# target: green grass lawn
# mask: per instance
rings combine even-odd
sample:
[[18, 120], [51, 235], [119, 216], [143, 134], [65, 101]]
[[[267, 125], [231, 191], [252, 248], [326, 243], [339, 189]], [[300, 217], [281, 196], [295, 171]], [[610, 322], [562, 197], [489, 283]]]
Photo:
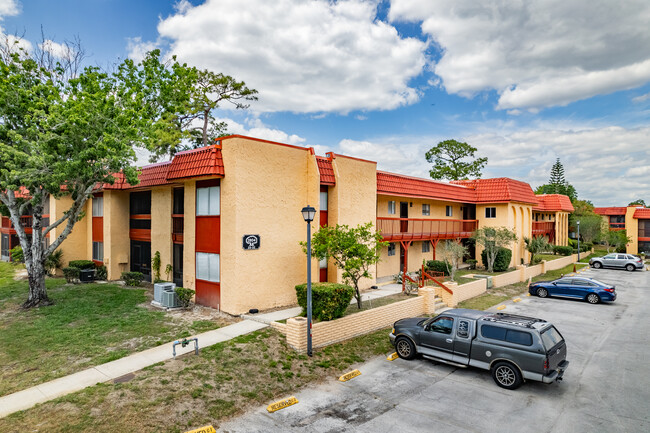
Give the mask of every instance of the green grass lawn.
[[4, 395], [96, 365], [182, 337], [219, 327], [218, 323], [211, 321], [183, 321], [173, 318], [163, 311], [152, 311], [142, 305], [150, 300], [145, 289], [132, 289], [113, 284], [94, 284], [66, 285], [63, 279], [47, 279], [48, 296], [54, 301], [54, 305], [30, 310], [21, 310], [20, 305], [27, 299], [28, 289], [27, 281], [13, 281], [13, 266], [0, 261], [0, 364], [2, 368], [0, 384], [0, 395]]

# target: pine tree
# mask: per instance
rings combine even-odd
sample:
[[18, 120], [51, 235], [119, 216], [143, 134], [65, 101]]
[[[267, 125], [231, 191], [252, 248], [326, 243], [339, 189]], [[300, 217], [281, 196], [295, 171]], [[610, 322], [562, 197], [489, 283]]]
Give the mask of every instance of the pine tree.
[[552, 166], [549, 182], [549, 184], [553, 190], [553, 193], [558, 194], [566, 194], [567, 183], [564, 177], [564, 169], [561, 163], [559, 158], [557, 158], [556, 163]]

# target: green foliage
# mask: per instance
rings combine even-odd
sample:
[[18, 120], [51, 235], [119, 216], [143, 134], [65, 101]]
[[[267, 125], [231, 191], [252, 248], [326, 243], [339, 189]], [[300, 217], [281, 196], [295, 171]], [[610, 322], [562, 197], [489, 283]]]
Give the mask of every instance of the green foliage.
[[191, 289], [180, 287], [175, 287], [175, 291], [179, 301], [182, 307], [186, 308], [190, 306], [192, 298], [196, 292]]
[[441, 251], [441, 255], [446, 263], [447, 269], [450, 276], [451, 280], [454, 280], [456, 271], [457, 271], [459, 264], [462, 260], [468, 253], [468, 249], [463, 245], [459, 242], [448, 240], [444, 243]]
[[122, 272], [121, 276], [122, 278], [128, 286], [140, 286], [141, 283], [144, 279], [144, 275], [140, 272]]
[[[512, 250], [502, 247], [497, 251], [493, 265], [492, 270], [488, 269], [488, 272], [501, 272], [505, 271], [509, 268], [512, 255]], [[488, 261], [488, 254], [487, 250], [483, 250], [481, 254], [482, 259], [484, 264]]]
[[[478, 149], [464, 142], [459, 142], [455, 140], [446, 140], [439, 143], [428, 151], [425, 156], [428, 162], [434, 164], [433, 168], [429, 171], [432, 179], [442, 179], [455, 180], [466, 179], [470, 177], [480, 178], [482, 169], [486, 164], [489, 158], [485, 157], [474, 159], [474, 154]], [[473, 159], [472, 161], [464, 162], [463, 159]]]
[[69, 262], [68, 266], [72, 268], [77, 268], [81, 270], [91, 269], [95, 269], [95, 265], [93, 261], [89, 260], [75, 260]]
[[435, 260], [430, 260], [426, 262], [426, 270], [428, 271], [441, 272], [445, 275], [449, 275], [447, 267], [447, 263], [445, 261]]
[[[586, 242], [593, 242], [601, 238], [608, 229], [601, 216], [596, 214], [591, 215], [575, 216], [575, 222], [580, 221], [579, 229], [580, 239]], [[576, 232], [578, 231], [576, 225]]]
[[96, 268], [95, 280], [106, 280], [107, 278], [107, 270], [106, 266], [102, 265], [101, 265]]
[[80, 269], [75, 267], [66, 267], [68, 268], [63, 268], [64, 277], [65, 277], [67, 283], [73, 283], [79, 280], [80, 273]]
[[611, 231], [607, 230], [604, 237], [603, 241], [607, 249], [608, 254], [610, 250], [618, 252], [625, 252], [627, 243], [631, 242], [631, 238], [627, 236], [626, 230], [621, 230]]
[[469, 265], [469, 269], [472, 269], [470, 270], [476, 269], [476, 266], [478, 261], [475, 259], [469, 259], [465, 262]]
[[550, 183], [542, 185], [535, 190], [535, 194], [562, 194], [568, 196], [572, 201], [577, 200], [577, 192], [571, 184], [567, 182], [564, 176], [564, 168], [558, 157], [551, 170], [549, 182]]
[[173, 272], [173, 268], [171, 264], [167, 264], [165, 269], [166, 279], [167, 281], [171, 281], [171, 276]]
[[[495, 271], [495, 262], [502, 248], [509, 246], [513, 242], [517, 240], [516, 233], [505, 227], [483, 227], [476, 230], [472, 237], [478, 245], [483, 247], [482, 257], [483, 263], [486, 267], [488, 272], [492, 272]], [[508, 262], [503, 270], [507, 269], [510, 258]]]
[[[312, 255], [319, 260], [327, 258], [333, 259], [336, 267], [343, 271], [342, 275], [344, 282], [354, 287], [358, 307], [361, 308], [361, 297], [358, 284], [361, 278], [371, 278], [370, 267], [380, 261], [380, 249], [389, 243], [381, 241], [382, 236], [373, 230], [373, 224], [369, 222], [352, 228], [346, 225], [326, 226], [321, 227], [312, 237]], [[301, 242], [305, 255], [307, 252], [307, 242]]]
[[10, 254], [12, 262], [17, 263], [23, 263], [24, 261], [24, 255], [22, 247], [19, 245], [10, 250]]
[[526, 249], [531, 253], [530, 264], [535, 264], [535, 255], [547, 250], [549, 245], [549, 239], [545, 236], [538, 236], [532, 238], [524, 237], [524, 241], [526, 245]]
[[555, 245], [557, 246], [553, 246], [553, 253], [565, 256], [571, 255], [573, 252], [573, 247], [569, 246], [559, 246]]
[[57, 269], [62, 268], [63, 262], [63, 251], [59, 249], [55, 251], [47, 257], [45, 263], [45, 267], [50, 275], [54, 275]]
[[638, 199], [634, 201], [633, 201], [628, 204], [628, 206], [639, 206], [648, 207], [643, 199]]
[[[354, 288], [346, 285], [326, 282], [327, 283], [312, 283], [312, 314], [315, 319], [323, 321], [331, 320], [342, 317], [349, 305], [351, 300], [354, 295]], [[307, 307], [307, 283], [296, 285], [295, 288], [299, 305], [303, 308], [303, 313], [306, 313]]]
[[154, 282], [160, 282], [161, 280], [161, 255], [159, 251], [155, 251], [153, 259], [152, 257], [152, 268], [153, 272]]

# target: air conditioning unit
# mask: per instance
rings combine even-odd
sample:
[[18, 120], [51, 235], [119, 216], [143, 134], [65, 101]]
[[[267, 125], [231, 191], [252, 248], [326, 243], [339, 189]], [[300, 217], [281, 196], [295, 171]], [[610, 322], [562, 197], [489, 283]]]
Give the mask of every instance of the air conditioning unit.
[[154, 302], [161, 304], [162, 304], [162, 295], [163, 291], [170, 289], [173, 291], [177, 284], [169, 282], [165, 282], [163, 283], [155, 283], [154, 286]]
[[161, 305], [168, 308], [180, 307], [180, 303], [174, 289], [170, 289], [172, 290], [165, 290], [162, 292], [162, 296]]

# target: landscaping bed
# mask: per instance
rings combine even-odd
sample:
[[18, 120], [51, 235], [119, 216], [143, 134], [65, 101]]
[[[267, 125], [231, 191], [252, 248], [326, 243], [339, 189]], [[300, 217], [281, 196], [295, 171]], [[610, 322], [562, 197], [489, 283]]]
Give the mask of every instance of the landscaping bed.
[[13, 280], [14, 270], [12, 264], [0, 262], [0, 358], [0, 364], [3, 368], [0, 374], [0, 396], [8, 394], [60, 377], [177, 339], [220, 327], [230, 323], [225, 316], [216, 318], [189, 311], [170, 313], [150, 308], [151, 290], [126, 288], [118, 284], [90, 284], [66, 285], [64, 279], [46, 279], [48, 294], [55, 305], [23, 311], [19, 306], [27, 299], [28, 287], [26, 280]]

